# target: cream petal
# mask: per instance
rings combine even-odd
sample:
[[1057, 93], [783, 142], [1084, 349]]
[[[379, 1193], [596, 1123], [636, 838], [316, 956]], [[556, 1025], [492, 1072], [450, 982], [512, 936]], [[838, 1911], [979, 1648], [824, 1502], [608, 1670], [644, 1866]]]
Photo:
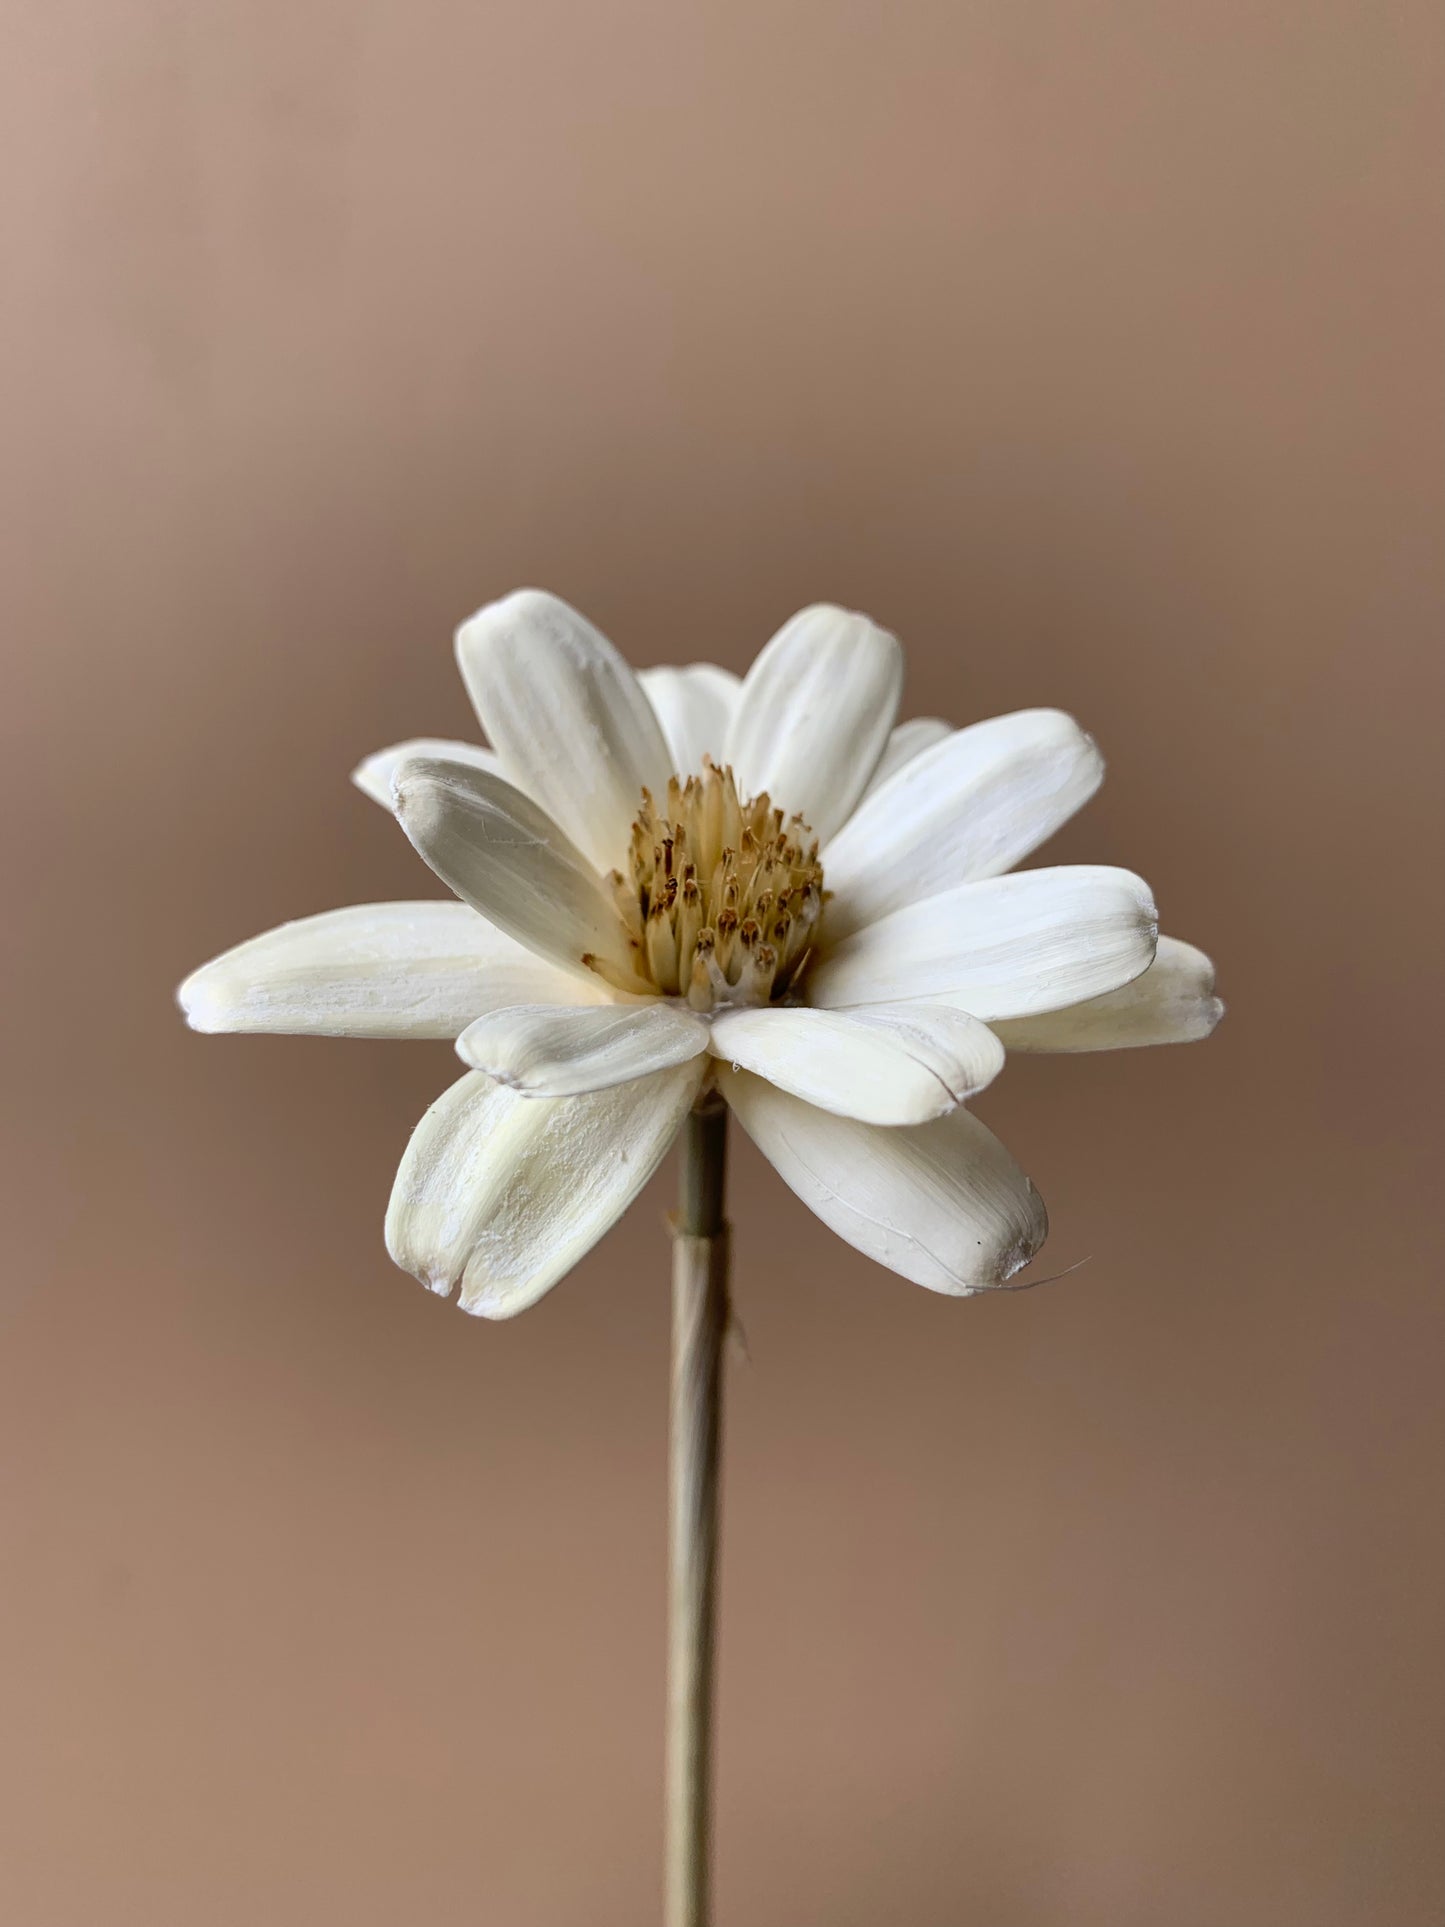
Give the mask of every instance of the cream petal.
[[261, 1032], [408, 1038], [454, 1038], [475, 1018], [495, 1005], [542, 998], [578, 1003], [605, 993], [552, 967], [459, 902], [416, 901], [353, 906], [290, 922], [233, 948], [191, 974], [177, 994], [191, 1028], [206, 1032]]
[[455, 643], [461, 672], [486, 734], [512, 781], [538, 802], [600, 871], [622, 863], [643, 787], [662, 795], [672, 765], [661, 727], [638, 678], [612, 644], [586, 618], [554, 595], [523, 589], [482, 609], [459, 629]]
[[744, 1128], [793, 1191], [838, 1235], [884, 1266], [931, 1290], [959, 1296], [1003, 1285], [1037, 1253], [1047, 1234], [1047, 1216], [1040, 1196], [1002, 1145], [965, 1107], [918, 1127], [882, 1128], [820, 1110], [748, 1073], [720, 1070], [720, 1087]]
[[1049, 837], [1088, 800], [1102, 781], [1103, 761], [1094, 743], [1069, 716], [1054, 710], [1030, 710], [995, 718], [953, 733], [907, 762], [886, 784], [873, 790], [821, 855], [827, 883], [835, 898], [829, 912], [829, 936], [834, 941], [906, 904], [956, 885], [1008, 871]]
[[896, 725], [890, 735], [882, 755], [864, 793], [865, 799], [912, 759], [954, 733], [952, 725], [938, 718], [914, 718]]
[[697, 664], [684, 667], [661, 666], [639, 671], [639, 679], [653, 707], [665, 737], [674, 773], [683, 778], [702, 772], [704, 755], [721, 765], [725, 755], [729, 728], [741, 685], [739, 677], [713, 664]]
[[1054, 1010], [1121, 987], [1148, 968], [1156, 951], [1157, 915], [1148, 886], [1131, 872], [1102, 866], [1060, 866], [969, 883], [909, 905], [845, 938], [810, 971], [805, 983], [810, 1003], [826, 1008], [918, 1000], [955, 1005], [986, 1021]]
[[372, 753], [353, 770], [351, 780], [365, 793], [390, 813], [392, 809], [391, 785], [394, 774], [402, 762], [414, 758], [425, 758], [460, 763], [500, 776], [505, 774], [495, 752], [469, 743], [447, 739], [420, 738], [396, 744]]
[[711, 1048], [717, 1057], [761, 1077], [813, 1105], [872, 1125], [914, 1126], [945, 1114], [989, 1083], [1004, 1064], [1004, 1050], [989, 1027], [961, 1010], [916, 1003], [840, 1011], [787, 1007], [730, 1011], [713, 1020]]
[[586, 972], [585, 956], [594, 956], [642, 992], [648, 988], [633, 966], [633, 952], [616, 906], [589, 863], [538, 805], [511, 785], [479, 768], [418, 758], [400, 765], [393, 782], [394, 809], [403, 829], [425, 861], [462, 900], [528, 948], [569, 970]]
[[1224, 1013], [1224, 1004], [1214, 993], [1215, 972], [1212, 962], [1202, 951], [1177, 939], [1161, 936], [1151, 968], [1120, 989], [1052, 1012], [998, 1023], [993, 1027], [1009, 1052], [1084, 1052], [1196, 1041], [1210, 1035]]
[[386, 1218], [386, 1244], [395, 1262], [442, 1296], [460, 1284], [460, 1305], [468, 1312], [495, 1319], [511, 1317], [536, 1301], [573, 1267], [613, 1224], [655, 1171], [700, 1087], [707, 1060], [700, 1058], [689, 1064], [583, 1096], [531, 1099], [494, 1082], [480, 1071], [469, 1072], [443, 1094], [418, 1124], [398, 1170]]
[[839, 829], [868, 783], [889, 739], [901, 695], [904, 659], [896, 638], [863, 615], [817, 604], [794, 615], [763, 648], [742, 684], [726, 750], [744, 798], [766, 791], [785, 814], [801, 813], [816, 837], [825, 841]]
[[469, 1027], [458, 1040], [457, 1048], [464, 1061], [524, 1095], [565, 1096], [603, 1089], [684, 1063], [708, 1050], [708, 1027], [687, 1010], [656, 1002], [648, 1005], [574, 1008], [535, 1004], [496, 1010]]

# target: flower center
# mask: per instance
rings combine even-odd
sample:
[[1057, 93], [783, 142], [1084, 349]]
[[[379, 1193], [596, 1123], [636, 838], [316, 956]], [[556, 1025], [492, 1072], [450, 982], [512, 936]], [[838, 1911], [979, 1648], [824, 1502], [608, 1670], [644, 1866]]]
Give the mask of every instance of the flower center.
[[789, 1000], [808, 961], [825, 901], [817, 843], [799, 814], [786, 821], [766, 792], [742, 802], [732, 770], [705, 759], [703, 774], [669, 782], [664, 812], [645, 788], [632, 832], [627, 875], [614, 870], [609, 877], [638, 967], [662, 995], [683, 998], [696, 1010]]

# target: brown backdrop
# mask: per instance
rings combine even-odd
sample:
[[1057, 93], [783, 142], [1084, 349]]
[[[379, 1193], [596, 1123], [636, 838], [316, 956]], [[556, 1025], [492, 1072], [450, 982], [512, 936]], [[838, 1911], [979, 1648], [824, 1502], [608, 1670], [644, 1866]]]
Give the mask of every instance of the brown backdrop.
[[1435, 1927], [1445, 1916], [1441, 1684], [1442, 1310], [1429, 1227], [1437, 1056], [1441, 408], [1440, 27], [1428, 4], [611, 4], [11, 0], [4, 55], [6, 840], [10, 867], [7, 1277], [0, 1327], [0, 1917], [21, 1927], [382, 1926], [630, 1927], [657, 1914], [667, 1179], [545, 1305], [507, 1328], [469, 1321], [389, 1268], [379, 1218], [409, 1127], [454, 1068], [446, 1047], [192, 1037], [170, 1001], [188, 967], [285, 916], [431, 886], [394, 828], [344, 780], [360, 753], [403, 734], [467, 730], [449, 630], [479, 602], [529, 580], [573, 598], [639, 660], [746, 659], [780, 618], [815, 596], [868, 608], [910, 645], [909, 708], [964, 719], [1043, 701], [1076, 711], [1112, 757], [1105, 792], [1054, 848], [1148, 874], [1171, 929], [1214, 950], [1233, 1014], [1207, 1048], [1015, 1065], [984, 1107], [1051, 1202], [1050, 1269], [1091, 1261], [1048, 1291], [959, 1305], [894, 1280], [828, 1237], [745, 1146], [736, 1158], [740, 1306], [752, 1354], [730, 1381], [719, 1826], [722, 1926]]

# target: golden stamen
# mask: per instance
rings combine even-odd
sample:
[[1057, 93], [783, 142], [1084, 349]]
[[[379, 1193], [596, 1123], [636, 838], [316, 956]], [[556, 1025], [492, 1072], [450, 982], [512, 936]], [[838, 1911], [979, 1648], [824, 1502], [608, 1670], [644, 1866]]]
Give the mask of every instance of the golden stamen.
[[[755, 1004], [792, 997], [813, 949], [825, 898], [817, 843], [800, 815], [786, 817], [766, 793], [741, 800], [732, 770], [705, 759], [703, 771], [684, 780], [670, 777], [661, 808], [648, 789], [642, 792], [625, 865], [606, 879], [639, 967], [660, 995], [683, 998], [703, 1012], [719, 1004]], [[584, 961], [618, 989], [634, 989], [618, 969], [590, 956]]]

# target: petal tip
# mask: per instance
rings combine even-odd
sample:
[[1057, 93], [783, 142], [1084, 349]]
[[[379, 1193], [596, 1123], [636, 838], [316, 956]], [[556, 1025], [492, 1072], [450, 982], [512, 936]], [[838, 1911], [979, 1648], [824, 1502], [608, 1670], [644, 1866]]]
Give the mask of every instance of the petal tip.
[[570, 613], [567, 605], [554, 593], [525, 585], [483, 605], [460, 623], [455, 632], [455, 648], [459, 660], [478, 650], [486, 649], [519, 623], [526, 625], [554, 615], [559, 611]]
[[1049, 1231], [1048, 1214], [1043, 1200], [1032, 1180], [1027, 1180], [1029, 1197], [1036, 1214], [1036, 1221], [1021, 1233], [1001, 1254], [994, 1288], [1006, 1286], [1036, 1258], [1046, 1243]]
[[470, 1290], [464, 1278], [457, 1302], [458, 1308], [470, 1316], [485, 1320], [490, 1323], [503, 1323], [514, 1319], [545, 1295], [549, 1285], [541, 1291], [510, 1293], [499, 1291], [495, 1285], [483, 1284]]
[[175, 998], [187, 1026], [198, 1033], [214, 1034], [227, 1029], [225, 1004], [207, 980], [208, 965], [189, 975], [176, 989]]
[[1040, 1246], [1025, 1238], [1012, 1246], [1002, 1255], [999, 1266], [998, 1283], [1006, 1283], [1027, 1267], [1036, 1255]]
[[350, 773], [349, 780], [366, 796], [386, 809], [391, 807], [390, 784], [385, 774], [385, 756], [373, 753], [357, 764]]
[[1147, 941], [1151, 957], [1157, 952], [1160, 929], [1159, 912], [1154, 894], [1148, 883], [1135, 873], [1124, 872], [1124, 887], [1131, 892], [1137, 909], [1140, 933]]
[[394, 1196], [388, 1208], [383, 1229], [383, 1239], [388, 1256], [399, 1270], [417, 1281], [430, 1294], [447, 1300], [460, 1282], [460, 1273], [428, 1261], [404, 1235], [406, 1226], [404, 1209], [400, 1209]]
[[430, 798], [436, 783], [436, 765], [434, 759], [408, 757], [397, 764], [391, 773], [386, 802], [393, 814], [404, 823], [408, 817], [415, 818]]

